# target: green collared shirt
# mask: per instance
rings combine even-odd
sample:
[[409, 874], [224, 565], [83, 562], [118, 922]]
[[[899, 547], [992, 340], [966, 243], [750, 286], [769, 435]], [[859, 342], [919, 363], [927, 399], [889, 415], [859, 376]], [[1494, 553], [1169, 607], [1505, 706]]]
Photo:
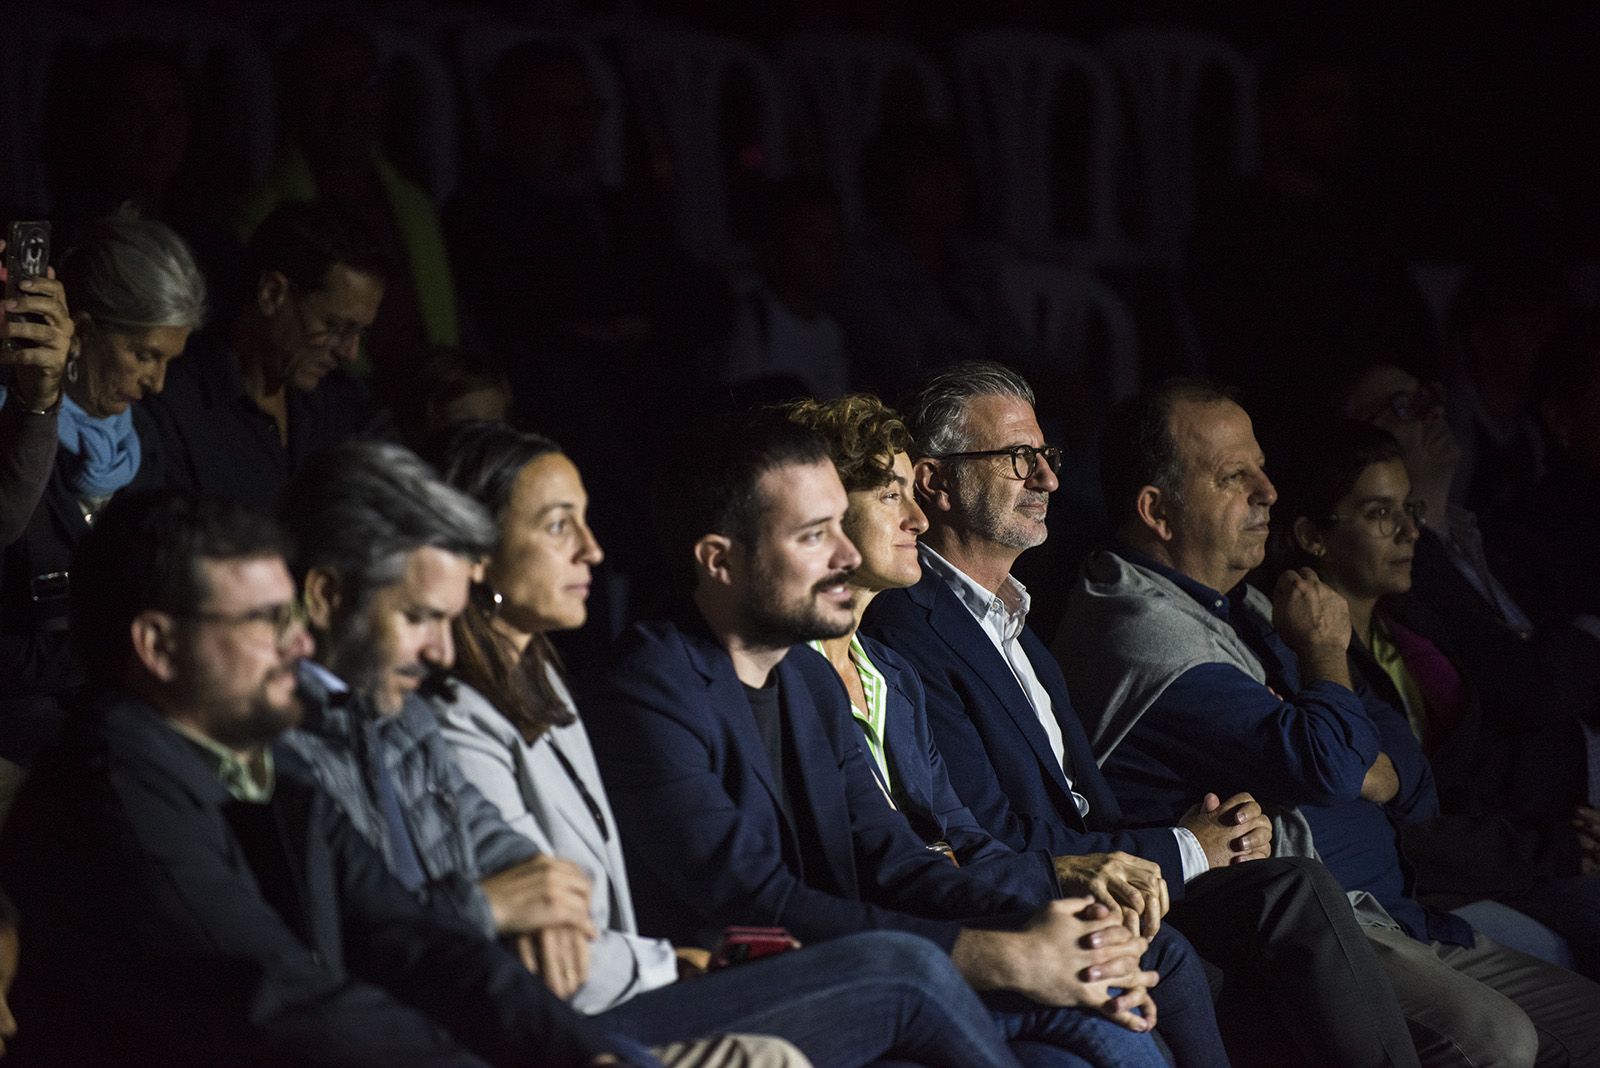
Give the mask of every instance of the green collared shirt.
[[[849, 648], [849, 655], [858, 672], [867, 705], [866, 709], [857, 708], [852, 701], [852, 712], [865, 737], [870, 751], [878, 767], [886, 793], [892, 790], [890, 773], [886, 751], [887, 681], [871, 662], [856, 636], [852, 635]], [[821, 641], [810, 641], [809, 645], [818, 652], [823, 652]]]
[[241, 759], [235, 752], [189, 726], [169, 719], [163, 719], [169, 726], [192, 744], [216, 775], [230, 795], [238, 801], [255, 804], [265, 804], [271, 800], [274, 784], [274, 770], [270, 747], [263, 746], [254, 758], [247, 760]]

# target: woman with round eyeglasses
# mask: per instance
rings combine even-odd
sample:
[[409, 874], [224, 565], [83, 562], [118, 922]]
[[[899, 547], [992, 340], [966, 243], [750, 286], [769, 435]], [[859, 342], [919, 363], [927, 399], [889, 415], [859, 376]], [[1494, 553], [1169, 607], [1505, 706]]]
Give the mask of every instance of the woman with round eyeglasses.
[[[1366, 423], [1344, 421], [1306, 433], [1316, 448], [1280, 469], [1274, 519], [1275, 556], [1280, 564], [1309, 566], [1348, 602], [1353, 632], [1349, 655], [1352, 677], [1378, 697], [1389, 720], [1378, 723], [1392, 767], [1414, 770], [1397, 774], [1397, 796], [1385, 806], [1401, 829], [1424, 896], [1458, 911], [1494, 940], [1594, 977], [1593, 949], [1600, 948], [1600, 879], [1579, 875], [1571, 832], [1520, 816], [1516, 793], [1542, 785], [1519, 780], [1508, 745], [1486, 729], [1481, 702], [1438, 623], [1411, 597], [1413, 556], [1428, 511], [1413, 494], [1399, 442], [1385, 430]], [[1480, 788], [1471, 794], [1450, 784], [1471, 783]]]
[[72, 300], [72, 340], [62, 374], [55, 466], [23, 534], [6, 549], [0, 569], [0, 757], [24, 766], [56, 730], [65, 696], [79, 684], [66, 629], [71, 554], [97, 513], [117, 493], [159, 484], [159, 470], [135, 425], [135, 410], [144, 397], [162, 391], [168, 366], [179, 356], [204, 314], [206, 285], [185, 243], [160, 222], [119, 216], [96, 222], [62, 259], [59, 280]]
[[498, 524], [501, 539], [455, 628], [457, 685], [429, 697], [465, 778], [500, 809], [507, 822], [549, 854], [577, 862], [592, 876], [591, 916], [598, 931], [586, 980], [571, 996], [572, 1006], [651, 1044], [699, 1033], [733, 1031], [779, 1036], [793, 1043], [819, 1068], [852, 1068], [892, 1054], [935, 1068], [1015, 1065], [987, 1012], [943, 952], [924, 940], [892, 931], [853, 935], [705, 975], [708, 952], [639, 935], [619, 834], [594, 755], [548, 635], [584, 625], [593, 570], [605, 557], [587, 523], [588, 498], [578, 470], [552, 441], [496, 423], [472, 422], [457, 427], [444, 447], [441, 466], [448, 482], [486, 505]]

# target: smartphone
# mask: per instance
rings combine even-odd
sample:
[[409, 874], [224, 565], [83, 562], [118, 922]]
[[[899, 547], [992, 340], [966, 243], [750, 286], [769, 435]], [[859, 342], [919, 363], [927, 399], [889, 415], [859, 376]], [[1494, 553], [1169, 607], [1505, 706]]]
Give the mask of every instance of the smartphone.
[[[4, 295], [8, 300], [21, 295], [16, 283], [24, 279], [45, 277], [49, 263], [51, 228], [48, 220], [13, 221], [8, 228], [5, 256], [6, 279]], [[29, 313], [8, 313], [8, 320], [43, 322], [43, 316]], [[30, 340], [8, 338], [5, 343], [10, 350], [33, 347], [36, 343]]]
[[801, 944], [783, 927], [753, 927], [731, 926], [725, 929], [718, 945], [710, 960], [709, 970], [715, 970], [800, 948]]

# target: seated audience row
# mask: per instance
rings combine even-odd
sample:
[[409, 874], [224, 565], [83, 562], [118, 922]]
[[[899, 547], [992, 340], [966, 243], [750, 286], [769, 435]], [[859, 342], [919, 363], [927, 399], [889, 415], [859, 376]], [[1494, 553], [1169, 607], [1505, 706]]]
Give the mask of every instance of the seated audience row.
[[[1350, 390], [1349, 405], [1404, 424], [1409, 452], [1379, 429], [1337, 426], [1292, 465], [1277, 522], [1284, 557], [1271, 600], [1243, 580], [1263, 563], [1275, 491], [1245, 412], [1214, 386], [1181, 380], [1141, 394], [1114, 411], [1102, 453], [1115, 544], [1089, 558], [1052, 654], [1027, 623], [1031, 597], [1011, 569], [1043, 540], [1062, 453], [1044, 440], [1028, 383], [1000, 364], [964, 363], [925, 380], [901, 417], [868, 395], [761, 410], [696, 426], [659, 463], [655, 512], [679, 598], [673, 613], [632, 629], [581, 685], [571, 687], [549, 637], [584, 625], [602, 554], [579, 469], [552, 441], [488, 421], [421, 433], [505, 392], [505, 380], [441, 352], [435, 366], [465, 368], [450, 397], [409, 404], [402, 433], [438, 454], [444, 479], [401, 445], [339, 440], [385, 427], [370, 394], [347, 373], [383, 298], [389, 261], [348, 216], [327, 206], [290, 204], [271, 214], [251, 242], [251, 299], [167, 380], [205, 308], [205, 285], [181, 241], [158, 222], [112, 219], [87, 235], [17, 309], [44, 315], [6, 330], [41, 345], [14, 354], [18, 444], [58, 405], [54, 467], [2, 572], [8, 675], [1, 756], [36, 768], [0, 841], [0, 879], [21, 906], [27, 943], [17, 984], [23, 1053], [45, 1063], [111, 1063], [157, 1047], [198, 1063], [521, 1063], [1117, 1065], [1587, 1063], [1600, 1053], [1600, 986], [1527, 950], [1593, 974], [1595, 883], [1577, 865], [1597, 838], [1580, 753], [1585, 707], [1525, 709], [1545, 693], [1592, 694], [1588, 661], [1557, 670], [1553, 647], [1593, 641], [1584, 621], [1523, 632], [1537, 693], [1451, 654], [1465, 611], [1437, 625], [1409, 605], [1462, 594], [1410, 568], [1435, 536], [1443, 569], [1503, 618], [1517, 613], [1458, 508], [1445, 535], [1425, 534], [1407, 466], [1429, 467], [1425, 494], [1449, 482], [1436, 414]], [[705, 973], [725, 931], [776, 925], [778, 957]], [[81, 967], [105, 923], [124, 933], [90, 981]], [[22, 508], [39, 476], [20, 454], [10, 483]], [[1573, 416], [1564, 445], [1581, 462], [1586, 439]]]

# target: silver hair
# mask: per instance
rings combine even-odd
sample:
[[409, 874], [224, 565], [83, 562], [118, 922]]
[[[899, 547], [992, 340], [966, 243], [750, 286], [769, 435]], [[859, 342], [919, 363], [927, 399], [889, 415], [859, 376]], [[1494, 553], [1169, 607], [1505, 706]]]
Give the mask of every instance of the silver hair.
[[967, 430], [967, 408], [971, 401], [984, 396], [1005, 396], [1024, 401], [1032, 407], [1035, 403], [1035, 392], [1018, 373], [1003, 365], [988, 361], [969, 361], [952, 366], [931, 376], [901, 408], [914, 439], [912, 452], [914, 459], [970, 450], [972, 443]]
[[429, 546], [474, 559], [490, 554], [499, 537], [495, 523], [483, 505], [442, 482], [432, 468], [408, 449], [388, 442], [354, 441], [336, 447], [314, 458], [289, 487], [279, 505], [280, 519], [289, 539], [291, 565], [300, 577], [313, 568], [329, 568], [338, 574], [347, 613], [360, 611], [375, 591], [402, 580], [407, 554]]
[[97, 221], [83, 241], [68, 251], [62, 262], [61, 276], [72, 310], [85, 312], [99, 325], [116, 331], [142, 331], [158, 327], [199, 327], [205, 318], [206, 283], [187, 245], [171, 228], [154, 220], [119, 215]]

